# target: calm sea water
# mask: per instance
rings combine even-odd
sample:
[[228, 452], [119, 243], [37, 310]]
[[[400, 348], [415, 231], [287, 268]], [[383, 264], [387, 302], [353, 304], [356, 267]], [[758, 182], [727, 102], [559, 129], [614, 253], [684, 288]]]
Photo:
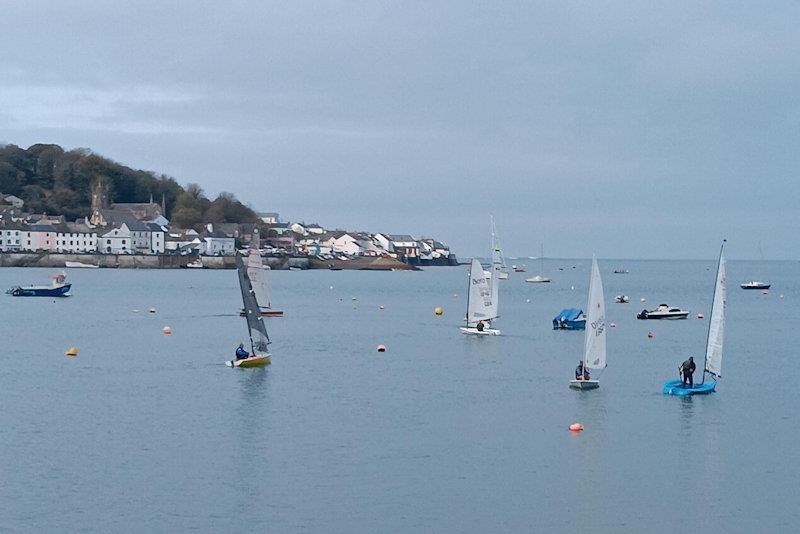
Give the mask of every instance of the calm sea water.
[[[600, 261], [607, 302], [609, 364], [598, 391], [576, 392], [567, 387], [582, 350], [583, 333], [551, 330], [551, 319], [562, 307], [585, 307], [590, 261], [552, 260], [544, 264], [552, 284], [526, 284], [523, 279], [539, 271], [533, 260], [527, 274], [513, 274], [501, 287], [501, 338], [473, 338], [458, 333], [466, 305], [467, 267], [389, 273], [312, 271], [271, 273], [275, 303], [286, 317], [268, 320], [274, 363], [266, 369], [234, 370], [221, 365], [246, 335], [235, 271], [70, 270], [74, 296], [61, 300], [1, 297], [0, 436], [0, 530], [51, 532], [522, 532], [526, 531], [667, 532], [681, 526], [728, 532], [795, 531], [800, 512], [796, 490], [800, 469], [796, 382], [800, 284], [799, 262], [729, 262], [728, 325], [721, 383], [713, 396], [683, 399], [662, 396], [661, 383], [676, 376], [679, 363], [690, 355], [702, 360], [708, 321], [693, 318], [699, 310], [709, 316], [715, 261]], [[662, 302], [692, 310], [686, 321], [636, 321], [635, 312]], [[46, 281], [49, 270], [0, 268], [0, 287]], [[739, 290], [738, 283], [753, 277], [773, 282], [771, 293]], [[612, 303], [619, 292], [631, 296], [630, 305]], [[576, 420], [586, 431], [572, 434], [566, 427]], [[63, 355], [70, 345], [81, 351], [76, 359]], [[618, 266], [630, 269], [630, 275], [611, 274]], [[161, 335], [165, 324], [173, 328], [172, 336]]]

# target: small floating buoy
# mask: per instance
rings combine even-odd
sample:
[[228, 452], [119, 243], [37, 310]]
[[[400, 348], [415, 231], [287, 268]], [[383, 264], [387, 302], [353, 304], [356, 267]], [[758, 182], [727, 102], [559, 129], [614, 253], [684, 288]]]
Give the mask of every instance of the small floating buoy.
[[443, 308], [439, 307], [436, 307], [434, 311], [435, 315], [438, 316], [442, 316], [443, 314]]
[[616, 324], [612, 322], [609, 325], [609, 327], [613, 328], [616, 327]]
[[356, 297], [352, 297], [351, 300], [353, 301], [357, 301], [357, 298]]
[[575, 289], [573, 284], [571, 287], [571, 290], [574, 290]]
[[530, 303], [531, 301], [531, 299], [526, 299], [526, 303]]
[[72, 357], [74, 357], [78, 355], [78, 351], [76, 347], [71, 347], [66, 351], [66, 355]]
[[132, 309], [133, 313], [139, 313], [139, 309], [133, 309], [133, 311]]
[[386, 350], [386, 349], [385, 345], [381, 344], [379, 344], [377, 348], [377, 351], [380, 352], [385, 352]]
[[648, 331], [647, 336], [649, 338], [653, 338], [654, 336], [653, 332], [652, 331]]
[[156, 309], [154, 307], [150, 307], [148, 311], [150, 313], [154, 313], [152, 314], [156, 313]]
[[641, 299], [640, 297], [640, 302], [645, 302], [646, 300], [643, 296]]
[[454, 293], [453, 296], [454, 298], [458, 298], [458, 294], [456, 293]]
[[768, 289], [764, 289], [762, 292], [762, 294], [766, 295], [770, 292], [769, 291]]
[[780, 299], [784, 299], [784, 294], [780, 294], [779, 297]]
[[698, 312], [696, 316], [697, 318], [698, 319], [702, 319], [704, 318], [704, 314], [699, 312], [699, 314]]
[[584, 429], [583, 425], [579, 423], [574, 423], [569, 426], [569, 430], [575, 432], [583, 431]]
[[166, 335], [170, 335], [172, 334], [172, 330], [170, 326], [164, 326], [162, 330], [163, 334]]
[[385, 309], [384, 305], [380, 305], [379, 308], [380, 310], [384, 310]]
[[330, 287], [330, 290], [333, 290], [334, 288], [334, 287], [332, 284]]

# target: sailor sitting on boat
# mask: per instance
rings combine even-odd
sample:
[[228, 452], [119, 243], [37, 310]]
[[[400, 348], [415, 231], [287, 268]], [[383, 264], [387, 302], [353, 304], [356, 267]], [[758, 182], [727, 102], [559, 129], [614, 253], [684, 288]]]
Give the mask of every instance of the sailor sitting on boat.
[[478, 332], [483, 332], [485, 327], [483, 321], [478, 321], [476, 328]]
[[575, 376], [576, 380], [590, 380], [590, 375], [588, 369], [584, 368], [583, 361], [580, 361], [578, 365], [575, 370]]
[[244, 347], [243, 343], [240, 343], [235, 352], [236, 358], [237, 360], [244, 359], [248, 358], [250, 355], [244, 348]]

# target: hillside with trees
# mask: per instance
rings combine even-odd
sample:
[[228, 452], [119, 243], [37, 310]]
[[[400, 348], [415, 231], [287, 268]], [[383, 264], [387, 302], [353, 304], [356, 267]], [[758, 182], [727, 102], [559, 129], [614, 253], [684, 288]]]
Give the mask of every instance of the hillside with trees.
[[141, 170], [135, 170], [81, 148], [66, 151], [56, 144], [35, 144], [25, 150], [15, 145], [0, 146], [0, 193], [15, 195], [25, 201], [25, 212], [64, 215], [69, 221], [89, 215], [91, 206], [91, 186], [100, 180], [108, 187], [109, 199], [117, 203], [146, 203], [152, 197], [156, 203], [165, 200], [167, 216], [176, 227], [190, 228], [205, 223], [254, 222], [258, 220], [254, 211], [241, 203], [231, 193], [222, 193], [214, 200], [207, 199], [199, 185], [190, 183], [185, 189], [171, 177]]

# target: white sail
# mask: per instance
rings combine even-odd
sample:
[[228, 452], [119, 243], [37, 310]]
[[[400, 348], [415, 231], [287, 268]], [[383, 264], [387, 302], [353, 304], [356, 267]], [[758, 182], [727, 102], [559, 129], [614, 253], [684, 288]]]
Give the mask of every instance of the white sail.
[[716, 377], [721, 377], [721, 370], [722, 354], [724, 335], [724, 312], [726, 301], [726, 285], [725, 262], [723, 251], [721, 247], [715, 288], [709, 327], [705, 360], [705, 370]]
[[263, 268], [263, 264], [261, 256], [257, 248], [253, 247], [250, 251], [247, 260], [247, 273], [253, 288], [257, 302], [260, 308], [265, 309], [271, 308], [271, 296], [267, 279], [267, 271]]
[[506, 265], [502, 250], [498, 241], [493, 216], [490, 216], [491, 236], [492, 262], [493, 271], [501, 271], [506, 269]]
[[474, 326], [480, 321], [489, 321], [495, 317], [492, 296], [492, 292], [491, 281], [495, 278], [492, 276], [488, 280], [478, 259], [473, 259], [471, 265], [469, 281], [467, 320], [467, 326]]
[[606, 332], [604, 295], [602, 281], [596, 259], [593, 257], [590, 279], [589, 298], [587, 307], [584, 352], [584, 365], [591, 369], [604, 369], [606, 365]]

